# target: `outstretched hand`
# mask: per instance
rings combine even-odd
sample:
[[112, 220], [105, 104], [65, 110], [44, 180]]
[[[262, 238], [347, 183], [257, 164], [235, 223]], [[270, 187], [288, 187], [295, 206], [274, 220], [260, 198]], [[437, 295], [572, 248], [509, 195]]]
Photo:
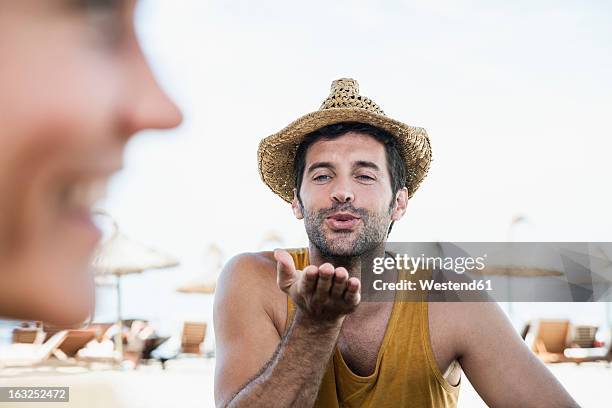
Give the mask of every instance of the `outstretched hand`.
[[292, 257], [287, 251], [280, 249], [274, 250], [274, 256], [277, 262], [277, 282], [280, 289], [287, 294], [302, 311], [312, 319], [325, 321], [334, 320], [355, 310], [360, 301], [360, 281], [354, 277], [349, 277], [348, 271], [343, 267], [336, 268], [328, 262], [318, 267], [311, 265], [301, 270], [297, 270]]

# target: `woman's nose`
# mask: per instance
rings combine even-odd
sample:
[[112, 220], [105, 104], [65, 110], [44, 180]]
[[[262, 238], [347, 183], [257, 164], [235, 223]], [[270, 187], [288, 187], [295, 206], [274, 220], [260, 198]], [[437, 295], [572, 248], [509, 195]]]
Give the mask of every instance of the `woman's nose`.
[[179, 126], [183, 119], [181, 111], [161, 87], [155, 78], [144, 56], [140, 55], [133, 63], [132, 72], [125, 86], [126, 94], [123, 109], [123, 123], [126, 134], [131, 135], [137, 132], [148, 129], [169, 129]]

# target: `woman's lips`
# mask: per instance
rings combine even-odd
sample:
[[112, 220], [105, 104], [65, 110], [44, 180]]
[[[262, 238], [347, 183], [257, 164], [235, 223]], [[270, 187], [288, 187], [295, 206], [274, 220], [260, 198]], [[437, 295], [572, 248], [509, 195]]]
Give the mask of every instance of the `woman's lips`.
[[108, 176], [101, 176], [99, 177], [84, 178], [73, 182], [62, 188], [58, 195], [59, 213], [63, 220], [67, 222], [66, 227], [67, 231], [71, 231], [82, 240], [90, 245], [93, 249], [101, 237], [101, 231], [94, 222], [92, 213], [92, 209], [96, 203], [103, 199], [105, 195]]
[[338, 213], [340, 214], [335, 214], [326, 218], [326, 222], [329, 227], [333, 230], [337, 231], [342, 230], [351, 230], [355, 228], [360, 221], [360, 218], [350, 214], [342, 213]]

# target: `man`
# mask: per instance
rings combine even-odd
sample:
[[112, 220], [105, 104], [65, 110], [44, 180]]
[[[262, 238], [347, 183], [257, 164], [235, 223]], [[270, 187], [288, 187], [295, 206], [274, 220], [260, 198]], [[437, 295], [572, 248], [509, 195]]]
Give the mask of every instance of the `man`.
[[90, 259], [99, 237], [99, 232], [92, 222], [91, 208], [102, 196], [109, 177], [121, 168], [123, 151], [128, 140], [140, 130], [173, 128], [181, 122], [181, 113], [156, 82], [139, 46], [134, 29], [135, 0], [20, 0], [16, 1], [0, 1], [0, 150], [0, 318], [42, 320], [61, 325], [83, 322], [91, 312], [93, 301], [93, 278], [88, 272]]
[[531, 354], [495, 303], [360, 302], [361, 259], [372, 254], [384, 254], [384, 243], [392, 225], [403, 217], [408, 201], [426, 175], [432, 155], [426, 131], [389, 119], [373, 101], [359, 94], [356, 81], [343, 79], [333, 82], [331, 92], [319, 111], [303, 116], [278, 133], [263, 140], [259, 149], [259, 169], [265, 183], [280, 197], [291, 203], [296, 218], [303, 219], [309, 239], [308, 249], [242, 254], [230, 261], [221, 276], [215, 302], [215, 332], [217, 337], [216, 398], [218, 406], [299, 407], [371, 407], [456, 407], [460, 380], [459, 364], [486, 403], [492, 406], [531, 407], [568, 407], [577, 406], [546, 368]]

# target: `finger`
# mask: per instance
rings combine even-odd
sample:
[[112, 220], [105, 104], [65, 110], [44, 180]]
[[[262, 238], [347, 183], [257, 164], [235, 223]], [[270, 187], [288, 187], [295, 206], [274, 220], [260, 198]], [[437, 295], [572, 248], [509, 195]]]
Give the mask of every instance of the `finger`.
[[341, 299], [347, 287], [347, 281], [349, 277], [348, 271], [344, 267], [340, 267], [335, 269], [335, 275], [333, 281], [333, 285], [331, 291], [331, 295], [337, 299]]
[[335, 271], [334, 267], [330, 263], [325, 263], [319, 267], [317, 285], [313, 297], [313, 301], [318, 302], [323, 302], [329, 298], [331, 288]]
[[280, 289], [284, 291], [284, 292], [288, 292], [291, 287], [298, 279], [298, 275], [296, 271], [295, 264], [291, 255], [287, 251], [280, 249], [276, 249], [274, 252], [274, 257], [277, 262], [277, 283]]
[[360, 300], [360, 282], [356, 277], [352, 277], [348, 279], [347, 284], [347, 288], [344, 294], [344, 298], [346, 303], [351, 306], [355, 306], [359, 304]]
[[304, 268], [303, 272], [299, 290], [301, 294], [306, 294], [311, 295], [315, 291], [317, 283], [318, 275], [318, 269], [315, 265], [311, 265]]

